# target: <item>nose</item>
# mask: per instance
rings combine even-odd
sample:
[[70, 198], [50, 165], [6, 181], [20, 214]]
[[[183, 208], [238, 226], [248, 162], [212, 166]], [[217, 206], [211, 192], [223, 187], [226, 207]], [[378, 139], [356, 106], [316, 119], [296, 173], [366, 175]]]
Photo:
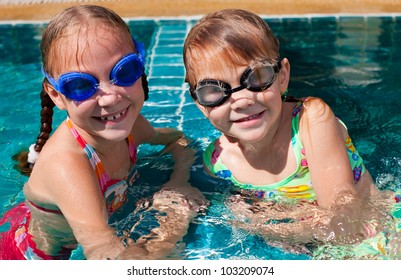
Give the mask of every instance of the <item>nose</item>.
[[234, 93], [230, 96], [230, 104], [232, 109], [235, 110], [245, 108], [251, 106], [255, 104], [254, 92], [252, 92], [246, 89], [243, 89], [239, 91]]
[[103, 107], [112, 106], [118, 103], [122, 99], [122, 95], [117, 91], [119, 87], [109, 83], [101, 83], [99, 86], [97, 93], [96, 92], [97, 96], [98, 104]]

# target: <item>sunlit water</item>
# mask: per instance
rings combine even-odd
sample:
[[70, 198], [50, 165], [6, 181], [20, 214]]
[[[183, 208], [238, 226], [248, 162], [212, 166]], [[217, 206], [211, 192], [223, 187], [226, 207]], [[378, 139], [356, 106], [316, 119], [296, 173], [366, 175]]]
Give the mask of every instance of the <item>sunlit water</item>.
[[[281, 41], [281, 57], [287, 57], [291, 64], [291, 80], [288, 94], [296, 96], [320, 96], [330, 105], [337, 116], [345, 122], [355, 145], [364, 159], [368, 169], [381, 190], [396, 190], [400, 188], [401, 172], [401, 104], [400, 95], [401, 82], [399, 72], [401, 68], [401, 17], [324, 17], [320, 18], [265, 18]], [[182, 130], [194, 140], [194, 146], [199, 149], [198, 158], [192, 169], [191, 183], [202, 191], [211, 203], [206, 213], [196, 218], [190, 226], [188, 233], [172, 257], [191, 259], [311, 259], [313, 254], [307, 254], [295, 246], [291, 248], [266, 240], [260, 235], [250, 233], [236, 224], [234, 216], [227, 203], [230, 187], [228, 183], [210, 178], [202, 172], [201, 150], [219, 135], [199, 111], [191, 100], [184, 82], [184, 70], [182, 62], [182, 47], [185, 36], [195, 20], [132, 20], [128, 23], [139, 41], [145, 42], [147, 50], [147, 72], [151, 88], [150, 97], [142, 111], [154, 126], [171, 126]], [[0, 31], [0, 142], [0, 216], [14, 205], [23, 200], [22, 188], [27, 179], [14, 170], [11, 155], [27, 147], [36, 139], [39, 128], [41, 74], [39, 44], [44, 23], [25, 24], [0, 24]], [[129, 229], [135, 225], [135, 230], [131, 235], [134, 239], [146, 233], [157, 224], [153, 213], [142, 209], [135, 209], [135, 203], [139, 198], [151, 196], [168, 179], [171, 163], [170, 157], [157, 157], [160, 147], [142, 146], [139, 150], [138, 168], [141, 175], [136, 187], [130, 190], [129, 204], [111, 218], [110, 223], [119, 231]], [[324, 247], [328, 257], [341, 258], [344, 248]], [[54, 124], [58, 123], [65, 118], [64, 112], [56, 112]], [[78, 249], [71, 258], [76, 259], [84, 258]], [[325, 258], [325, 253], [317, 253], [320, 258]], [[7, 230], [5, 225], [0, 230]]]

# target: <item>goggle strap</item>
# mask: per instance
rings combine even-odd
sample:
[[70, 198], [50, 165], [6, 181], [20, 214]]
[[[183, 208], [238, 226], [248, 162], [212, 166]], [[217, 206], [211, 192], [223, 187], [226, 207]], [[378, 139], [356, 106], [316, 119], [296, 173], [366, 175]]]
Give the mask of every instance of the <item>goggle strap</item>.
[[56, 91], [60, 91], [59, 88], [57, 81], [54, 79], [49, 75], [45, 72], [43, 66], [41, 68], [42, 73], [48, 81], [54, 88]]
[[134, 43], [136, 50], [141, 61], [144, 67], [145, 63], [145, 47], [144, 43], [141, 42], [137, 42], [132, 36], [132, 39]]

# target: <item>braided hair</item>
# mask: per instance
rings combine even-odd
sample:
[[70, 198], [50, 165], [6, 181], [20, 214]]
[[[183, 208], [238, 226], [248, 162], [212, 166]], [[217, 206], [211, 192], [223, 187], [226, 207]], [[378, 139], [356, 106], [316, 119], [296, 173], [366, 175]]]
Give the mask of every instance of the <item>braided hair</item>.
[[[40, 113], [41, 117], [41, 123], [40, 132], [34, 145], [33, 146], [33, 150], [38, 154], [42, 149], [47, 140], [49, 139], [52, 128], [53, 109], [55, 105], [54, 103], [45, 90], [44, 91], [43, 84], [46, 82], [46, 78], [42, 84], [42, 89], [40, 94], [41, 100], [41, 106], [42, 108]], [[14, 167], [18, 170], [24, 175], [29, 176], [32, 170], [34, 162], [28, 162], [28, 151], [23, 151], [13, 156], [13, 159], [17, 162]]]

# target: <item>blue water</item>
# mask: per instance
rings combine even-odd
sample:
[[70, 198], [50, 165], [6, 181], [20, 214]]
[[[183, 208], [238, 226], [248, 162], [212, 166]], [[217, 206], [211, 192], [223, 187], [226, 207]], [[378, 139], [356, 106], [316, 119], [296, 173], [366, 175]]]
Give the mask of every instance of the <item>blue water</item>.
[[[299, 97], [311, 95], [321, 97], [331, 106], [336, 115], [345, 122], [356, 146], [364, 159], [367, 167], [381, 189], [394, 189], [400, 186], [401, 160], [401, 91], [401, 81], [399, 71], [401, 67], [401, 17], [338, 17], [294, 18], [265, 18], [281, 42], [281, 57], [289, 58], [291, 65], [291, 78], [289, 94]], [[0, 216], [14, 205], [23, 200], [21, 190], [27, 179], [14, 170], [11, 156], [20, 150], [26, 148], [36, 139], [39, 129], [39, 117], [40, 107], [39, 92], [41, 87], [40, 54], [39, 46], [44, 23], [16, 24], [0, 24], [0, 159]], [[199, 111], [191, 100], [184, 82], [184, 70], [182, 60], [182, 49], [184, 38], [196, 19], [152, 20], [130, 20], [129, 24], [138, 41], [144, 42], [147, 50], [147, 70], [150, 87], [150, 97], [143, 110], [143, 114], [156, 126], [168, 126], [180, 129], [194, 140], [194, 144], [200, 151], [219, 135]], [[224, 202], [229, 185], [225, 182], [209, 178], [202, 172], [201, 151], [192, 169], [191, 183], [200, 189], [210, 201], [211, 205], [206, 214], [197, 218], [191, 225], [178, 254], [186, 259], [309, 259], [306, 255], [288, 253], [270, 246], [260, 236], [250, 235], [230, 224], [230, 213], [225, 207]], [[138, 186], [130, 191], [130, 202], [117, 217], [112, 217], [110, 222], [120, 228], [137, 221], [137, 217], [130, 215], [135, 201], [142, 196], [151, 196], [168, 177], [172, 160], [168, 157], [156, 157], [159, 147], [142, 146], [139, 151], [139, 169], [141, 176]], [[65, 113], [57, 111], [54, 120], [55, 127], [65, 117]], [[145, 226], [136, 234], [145, 233], [150, 229]], [[79, 250], [73, 258], [82, 258]], [[150, 214], [148, 226], [152, 226], [152, 218]]]

